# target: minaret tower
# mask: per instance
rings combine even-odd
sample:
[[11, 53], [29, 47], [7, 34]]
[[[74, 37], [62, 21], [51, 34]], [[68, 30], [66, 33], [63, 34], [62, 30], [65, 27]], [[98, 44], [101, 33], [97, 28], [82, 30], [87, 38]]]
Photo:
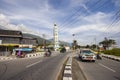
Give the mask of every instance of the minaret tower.
[[59, 47], [58, 36], [58, 28], [56, 24], [54, 24], [54, 32], [53, 30], [54, 34], [53, 32], [54, 40], [54, 49], [56, 52]]

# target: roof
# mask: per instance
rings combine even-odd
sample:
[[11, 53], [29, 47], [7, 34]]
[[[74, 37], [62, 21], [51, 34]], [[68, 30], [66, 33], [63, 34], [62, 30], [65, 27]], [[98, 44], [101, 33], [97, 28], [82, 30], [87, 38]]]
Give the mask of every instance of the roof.
[[22, 32], [20, 31], [6, 30], [1, 30], [0, 28], [0, 36], [5, 37], [22, 37]]

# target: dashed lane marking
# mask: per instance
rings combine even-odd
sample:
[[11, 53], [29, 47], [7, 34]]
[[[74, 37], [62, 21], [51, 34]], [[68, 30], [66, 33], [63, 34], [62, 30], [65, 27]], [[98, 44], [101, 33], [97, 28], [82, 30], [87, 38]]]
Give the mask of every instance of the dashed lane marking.
[[99, 65], [113, 72], [117, 72], [116, 71], [100, 63], [98, 63]]
[[28, 68], [41, 62], [42, 62], [42, 60], [37, 62], [36, 62], [26, 66], [26, 68]]

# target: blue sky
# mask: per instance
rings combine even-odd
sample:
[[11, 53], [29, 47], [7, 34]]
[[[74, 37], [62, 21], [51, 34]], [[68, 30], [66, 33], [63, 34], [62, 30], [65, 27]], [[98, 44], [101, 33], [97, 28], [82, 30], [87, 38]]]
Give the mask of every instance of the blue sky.
[[[111, 36], [120, 31], [119, 25], [120, 25], [119, 21], [114, 22], [112, 26], [109, 28], [110, 25], [115, 18], [115, 21], [117, 16], [118, 18], [120, 14], [115, 15], [118, 10], [119, 12], [120, 8], [120, 0], [0, 0], [0, 25], [3, 27], [0, 27], [0, 28], [16, 30], [21, 30], [22, 32], [34, 34], [41, 36], [43, 35], [41, 34], [45, 34], [47, 39], [52, 38], [53, 36], [53, 27], [54, 23], [56, 23], [59, 29], [59, 40], [70, 42], [74, 39], [77, 39], [78, 43], [82, 45], [91, 44], [95, 43], [94, 39], [96, 38], [97, 42], [98, 42], [104, 39], [104, 37], [113, 38]], [[119, 44], [120, 40], [116, 38], [118, 37], [114, 37]], [[73, 38], [72, 34], [76, 34], [75, 35]]]

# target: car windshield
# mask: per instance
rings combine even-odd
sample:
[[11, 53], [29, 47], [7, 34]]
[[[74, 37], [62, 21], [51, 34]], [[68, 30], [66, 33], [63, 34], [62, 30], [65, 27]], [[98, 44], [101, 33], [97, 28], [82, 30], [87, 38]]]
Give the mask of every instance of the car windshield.
[[82, 53], [89, 54], [93, 53], [92, 52], [88, 50], [83, 50]]

